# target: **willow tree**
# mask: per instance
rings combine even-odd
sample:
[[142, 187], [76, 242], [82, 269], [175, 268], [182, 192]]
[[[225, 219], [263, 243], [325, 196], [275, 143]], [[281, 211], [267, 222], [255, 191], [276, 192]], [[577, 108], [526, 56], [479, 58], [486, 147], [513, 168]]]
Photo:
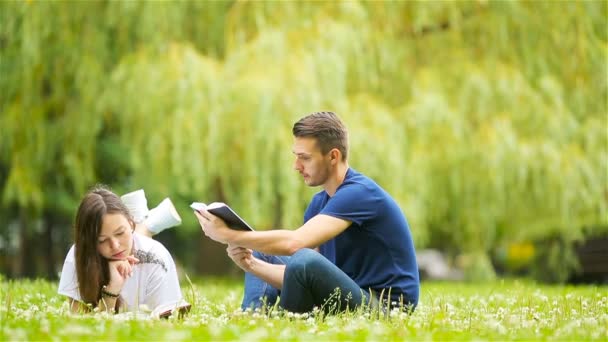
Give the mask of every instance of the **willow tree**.
[[[45, 260], [49, 262], [48, 274], [52, 276], [55, 272], [53, 253], [55, 235], [68, 235], [71, 220], [79, 199], [87, 188], [98, 182], [106, 182], [124, 189], [128, 183], [130, 167], [124, 159], [124, 153], [117, 152], [112, 127], [105, 122], [99, 108], [100, 98], [108, 82], [108, 74], [116, 65], [116, 60], [132, 51], [134, 46], [166, 41], [176, 38], [188, 39], [198, 44], [199, 49], [213, 55], [222, 55], [220, 24], [227, 3], [185, 3], [175, 7], [163, 4], [99, 2], [83, 3], [22, 1], [0, 3], [0, 118], [0, 182], [1, 204], [0, 216], [7, 227], [18, 227], [19, 243], [18, 254], [12, 257], [18, 262], [13, 269], [13, 274], [34, 276], [37, 268], [34, 262]], [[210, 19], [202, 22], [187, 20], [194, 13]], [[41, 225], [48, 239], [33, 238]], [[168, 16], [167, 26], [159, 25], [155, 20], [163, 15]], [[39, 253], [40, 241], [46, 241], [47, 256]], [[210, 39], [198, 32], [210, 32], [215, 36]], [[54, 254], [63, 254], [66, 250], [62, 247]], [[173, 25], [178, 22], [189, 23], [182, 25]], [[3, 234], [8, 241], [13, 238]]]
[[[235, 205], [258, 226], [297, 226], [308, 192], [289, 169], [290, 126], [297, 117], [320, 107], [338, 110], [352, 129], [352, 165], [372, 175], [395, 195], [411, 219], [418, 245], [437, 245], [457, 253], [467, 253], [473, 277], [493, 274], [488, 257], [500, 244], [558, 234], [570, 241], [583, 237], [583, 226], [606, 221], [606, 162], [605, 103], [606, 85], [603, 43], [605, 20], [595, 14], [603, 4], [525, 4], [442, 3], [431, 6], [414, 3], [345, 3], [309, 4], [236, 2], [228, 14], [225, 57], [213, 64], [214, 84], [196, 86], [187, 79], [208, 80], [208, 61], [198, 71], [183, 72], [188, 54], [206, 62], [206, 57], [182, 47], [177, 55], [167, 48], [164, 54], [145, 54], [139, 63], [127, 58], [115, 72], [125, 77], [116, 82], [110, 97], [120, 99], [130, 80], [139, 85], [130, 87], [144, 90], [150, 111], [130, 110], [128, 97], [114, 104], [113, 109], [142, 122], [164, 116], [177, 119], [167, 141], [188, 137], [191, 145], [181, 149], [173, 143], [173, 154], [184, 156], [193, 175], [176, 177], [184, 194], [191, 190], [211, 200], [219, 196]], [[175, 172], [163, 169], [149, 174], [152, 180], [167, 177], [166, 173], [183, 174], [177, 157], [170, 162]], [[160, 72], [166, 88], [148, 87], [161, 81], [149, 78], [152, 70], [181, 70], [170, 75]], [[131, 147], [134, 154], [143, 155], [154, 145], [141, 140]], [[197, 105], [172, 98], [178, 88], [182, 97], [208, 99]], [[560, 59], [574, 51], [581, 61], [565, 64]], [[589, 79], [589, 85], [573, 86], [580, 78]], [[571, 38], [570, 28], [575, 27], [579, 39]], [[188, 111], [188, 117], [168, 114]]]
[[[502, 245], [559, 236], [567, 245], [587, 235], [586, 226], [607, 224], [608, 164], [606, 54], [606, 2], [294, 2], [92, 3], [63, 5], [53, 3], [1, 4], [10, 11], [1, 25], [24, 35], [10, 40], [12, 48], [2, 53], [2, 71], [16, 64], [23, 50], [36, 56], [22, 61], [31, 74], [43, 69], [48, 80], [13, 72], [5, 84], [9, 115], [3, 115], [3, 126], [11, 127], [9, 139], [2, 138], [2, 169], [8, 180], [2, 184], [4, 209], [11, 205], [47, 207], [42, 185], [55, 178], [40, 176], [33, 187], [19, 180], [19, 171], [49, 175], [65, 155], [73, 155], [59, 175], [78, 193], [91, 180], [109, 181], [120, 192], [143, 186], [154, 200], [170, 194], [184, 211], [189, 200], [226, 200], [258, 228], [299, 226], [308, 199], [315, 190], [307, 188], [292, 169], [291, 126], [298, 117], [316, 110], [335, 110], [343, 117], [351, 131], [350, 165], [374, 178], [394, 195], [410, 219], [417, 247], [440, 247], [454, 256], [459, 255], [471, 278], [480, 279], [493, 276], [490, 259]], [[76, 132], [58, 130], [37, 144], [47, 149], [69, 136], [67, 148], [40, 155], [50, 159], [42, 163], [33, 151], [20, 162], [15, 146], [39, 151], [26, 132], [17, 129], [21, 115], [28, 115], [42, 133], [52, 120], [65, 120]], [[47, 57], [54, 69], [41, 62], [30, 41], [69, 45], [73, 48], [52, 50]], [[557, 266], [575, 260], [553, 250], [552, 270], [560, 281], [568, 274]], [[50, 100], [39, 86], [63, 90]], [[44, 105], [37, 116], [24, 103]], [[40, 20], [42, 11], [59, 13], [50, 20]], [[89, 131], [74, 124], [81, 118], [84, 113]], [[186, 216], [186, 227], [196, 228], [192, 215]], [[38, 16], [24, 15], [34, 8]], [[61, 111], [48, 110], [59, 103]], [[24, 144], [8, 143], [19, 138]]]
[[[84, 30], [93, 13], [83, 10], [58, 11], [52, 4], [33, 4], [6, 2], [1, 4], [3, 43], [1, 65], [2, 75], [2, 114], [0, 124], [3, 132], [0, 139], [1, 162], [6, 169], [6, 178], [2, 180], [2, 206], [5, 210], [6, 222], [17, 222], [20, 233], [20, 255], [17, 259], [24, 264], [16, 267], [15, 273], [33, 275], [32, 262], [41, 257], [52, 260], [53, 229], [69, 230], [66, 217], [71, 215], [76, 204], [73, 194], [82, 192], [86, 185], [94, 181], [95, 141], [99, 125], [92, 109], [101, 84], [89, 81], [101, 77], [100, 62], [88, 56], [83, 56], [77, 49], [61, 48], [78, 44], [78, 35], [69, 30], [57, 30], [62, 24], [81, 25]], [[48, 237], [47, 256], [36, 255], [35, 250], [40, 244], [30, 237], [35, 227], [43, 225]], [[54, 272], [49, 265], [47, 274], [52, 276]], [[97, 37], [91, 35], [92, 42]], [[53, 227], [57, 224], [66, 226]]]

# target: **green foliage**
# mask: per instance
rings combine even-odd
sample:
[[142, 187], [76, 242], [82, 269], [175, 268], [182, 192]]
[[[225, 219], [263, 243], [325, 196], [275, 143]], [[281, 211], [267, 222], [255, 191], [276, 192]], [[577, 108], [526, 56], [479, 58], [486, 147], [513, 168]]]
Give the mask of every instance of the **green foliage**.
[[386, 316], [371, 315], [366, 311], [322, 317], [317, 315], [281, 313], [274, 311], [267, 315], [256, 312], [240, 312], [239, 305], [242, 287], [233, 282], [209, 278], [196, 282], [184, 292], [186, 299], [194, 305], [185, 319], [151, 320], [144, 315], [125, 313], [116, 316], [103, 314], [69, 314], [66, 298], [56, 294], [56, 283], [41, 281], [0, 281], [0, 341], [21, 340], [169, 340], [173, 341], [210, 340], [332, 340], [330, 341], [428, 340], [605, 340], [608, 306], [607, 287], [582, 287], [542, 286], [517, 281], [495, 282], [478, 285], [447, 283], [425, 283], [420, 303], [413, 315], [395, 311]]
[[[532, 275], [537, 279], [547, 282], [554, 283], [565, 282], [570, 276], [576, 272], [579, 267], [578, 261], [575, 257], [573, 248], [569, 245], [569, 241], [561, 236], [549, 237], [542, 241], [539, 248], [540, 252], [535, 254], [535, 259], [532, 263], [531, 268]], [[547, 268], [553, 271], [547, 273]]]
[[[607, 41], [606, 2], [354, 2], [87, 2], [79, 3], [26, 1], [0, 3], [0, 128], [0, 187], [3, 211], [10, 207], [59, 212], [69, 218], [82, 193], [96, 182], [110, 183], [118, 193], [144, 187], [153, 204], [170, 195], [184, 213], [190, 201], [226, 201], [258, 228], [297, 227], [311, 193], [291, 169], [291, 126], [296, 119], [312, 111], [332, 109], [342, 115], [351, 133], [350, 165], [374, 178], [396, 198], [409, 218], [417, 247], [440, 247], [453, 255], [464, 254], [472, 278], [493, 278], [489, 257], [502, 245], [559, 235], [567, 248], [585, 236], [584, 226], [608, 226]], [[196, 228], [192, 215], [183, 215], [186, 221], [180, 235]]]

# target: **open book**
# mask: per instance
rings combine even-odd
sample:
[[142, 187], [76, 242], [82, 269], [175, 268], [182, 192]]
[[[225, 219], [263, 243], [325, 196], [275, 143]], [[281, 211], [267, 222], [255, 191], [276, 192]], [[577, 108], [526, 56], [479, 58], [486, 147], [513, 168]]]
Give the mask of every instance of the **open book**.
[[242, 219], [239, 215], [226, 204], [221, 202], [215, 202], [208, 205], [204, 203], [198, 202], [193, 202], [191, 206], [194, 210], [199, 211], [205, 209], [209, 212], [223, 219], [228, 227], [238, 230], [248, 230], [253, 231], [254, 229]]
[[178, 300], [178, 301], [162, 304], [156, 307], [149, 315], [153, 318], [167, 318], [175, 314], [176, 314], [178, 318], [182, 318], [184, 314], [188, 313], [191, 308], [191, 304], [182, 300]]
[[174, 315], [178, 318], [183, 318], [184, 315], [189, 312], [192, 305], [182, 299], [179, 300], [170, 302], [159, 305], [152, 311], [145, 305], [141, 305], [138, 310], [121, 312], [112, 316], [121, 319], [132, 319], [147, 320], [164, 318], [168, 318]]

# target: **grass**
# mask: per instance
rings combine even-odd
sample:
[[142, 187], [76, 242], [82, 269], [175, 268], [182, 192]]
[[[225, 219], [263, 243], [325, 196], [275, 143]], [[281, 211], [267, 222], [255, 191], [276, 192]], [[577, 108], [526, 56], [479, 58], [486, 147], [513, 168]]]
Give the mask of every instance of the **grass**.
[[65, 299], [56, 294], [57, 283], [40, 280], [27, 280], [11, 281], [0, 278], [0, 341], [23, 340], [169, 340], [173, 341], [208, 340], [329, 340], [334, 341], [367, 340], [373, 341], [396, 340], [502, 340], [510, 339], [573, 340], [608, 340], [608, 286], [548, 286], [520, 280], [512, 280], [481, 284], [451, 283], [422, 283], [420, 304], [412, 316], [396, 312], [387, 317], [379, 317], [360, 312], [324, 317], [275, 313], [266, 316], [256, 312], [243, 312], [239, 310], [242, 288], [239, 283], [221, 279], [206, 279], [195, 281], [193, 286], [183, 286], [188, 282], [182, 282], [185, 298], [193, 304], [192, 311], [183, 319], [151, 320], [131, 315], [69, 314]]

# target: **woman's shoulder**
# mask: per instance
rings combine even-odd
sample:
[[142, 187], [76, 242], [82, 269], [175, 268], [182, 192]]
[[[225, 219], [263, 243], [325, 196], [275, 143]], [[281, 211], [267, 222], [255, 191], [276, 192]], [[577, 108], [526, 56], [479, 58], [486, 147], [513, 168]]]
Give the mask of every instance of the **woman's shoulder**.
[[173, 260], [169, 252], [163, 244], [151, 238], [135, 233], [134, 236], [134, 256], [139, 259], [139, 263], [143, 265], [146, 264], [153, 264], [160, 265], [166, 272], [169, 265], [173, 263]]
[[133, 233], [134, 241], [134, 248], [138, 250], [151, 251], [167, 251], [164, 245], [158, 241], [144, 235], [135, 232]]

